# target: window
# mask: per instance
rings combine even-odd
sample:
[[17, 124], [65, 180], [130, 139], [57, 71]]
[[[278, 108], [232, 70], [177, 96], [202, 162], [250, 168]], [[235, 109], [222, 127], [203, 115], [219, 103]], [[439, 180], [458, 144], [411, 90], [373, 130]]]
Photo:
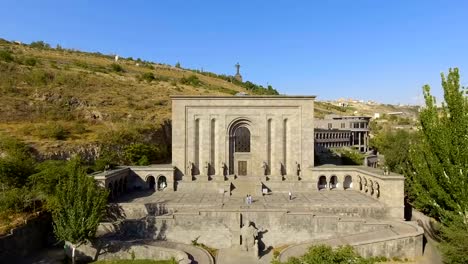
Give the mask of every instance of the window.
[[341, 127], [342, 129], [345, 128], [345, 123], [341, 123]]
[[332, 123], [328, 123], [328, 129], [332, 129]]
[[235, 132], [235, 152], [250, 152], [250, 131], [245, 127], [239, 127]]

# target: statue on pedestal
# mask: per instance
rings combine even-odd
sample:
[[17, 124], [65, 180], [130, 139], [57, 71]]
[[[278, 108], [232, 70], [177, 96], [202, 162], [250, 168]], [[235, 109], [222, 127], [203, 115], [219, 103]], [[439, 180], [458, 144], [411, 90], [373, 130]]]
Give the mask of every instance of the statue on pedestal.
[[266, 162], [264, 160], [262, 163], [262, 167], [264, 174], [262, 175], [266, 176], [268, 171], [268, 166]]
[[210, 164], [207, 162], [205, 162], [204, 171], [205, 171], [205, 175], [209, 178], [209, 174], [210, 170], [209, 172], [210, 168]]
[[258, 250], [259, 252], [257, 240], [258, 232], [256, 228], [254, 227], [250, 221], [247, 221], [247, 225], [246, 223], [241, 229], [242, 242], [241, 249], [243, 251], [252, 252], [254, 253], [257, 258], [258, 256]]
[[189, 174], [192, 180], [193, 180], [193, 179], [194, 163], [190, 161], [188, 163], [188, 168], [187, 166], [188, 172]]
[[225, 172], [225, 166], [226, 166], [224, 162], [221, 162], [219, 174], [221, 174], [219, 175], [223, 177], [224, 180]]
[[300, 165], [296, 160], [296, 173], [298, 177], [300, 177], [301, 167], [300, 169]]

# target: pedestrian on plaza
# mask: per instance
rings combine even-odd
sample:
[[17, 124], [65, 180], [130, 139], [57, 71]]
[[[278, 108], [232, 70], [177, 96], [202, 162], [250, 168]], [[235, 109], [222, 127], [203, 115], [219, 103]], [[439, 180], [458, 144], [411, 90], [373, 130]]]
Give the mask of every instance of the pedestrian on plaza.
[[288, 194], [289, 196], [289, 200], [292, 200], [292, 194], [290, 190]]
[[249, 203], [249, 195], [246, 195], [245, 201], [248, 206]]
[[252, 196], [250, 194], [249, 196], [249, 203], [252, 204], [253, 200]]

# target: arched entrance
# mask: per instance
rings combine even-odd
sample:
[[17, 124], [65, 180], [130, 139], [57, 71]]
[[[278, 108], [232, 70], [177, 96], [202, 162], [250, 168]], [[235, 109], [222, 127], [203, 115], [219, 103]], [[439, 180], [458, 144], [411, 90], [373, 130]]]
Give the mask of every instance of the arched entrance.
[[229, 173], [238, 175], [243, 176], [250, 175], [251, 163], [251, 130], [250, 121], [244, 119], [240, 119], [235, 121], [230, 127], [229, 132]]
[[165, 176], [161, 175], [158, 178], [157, 184], [158, 190], [164, 190], [167, 186], [167, 181]]
[[326, 176], [323, 176], [323, 175], [319, 177], [318, 184], [318, 190], [326, 189], [327, 185], [327, 181]]
[[337, 176], [332, 176], [330, 180], [330, 185], [329, 183], [330, 190], [335, 189], [338, 187], [338, 180]]
[[148, 176], [146, 180], [147, 184], [149, 190], [153, 190], [154, 192], [156, 183], [154, 176], [150, 176], [152, 175]]
[[344, 180], [343, 184], [343, 188], [346, 190], [351, 188], [351, 190], [353, 185], [352, 178], [352, 177], [348, 175], [347, 175]]

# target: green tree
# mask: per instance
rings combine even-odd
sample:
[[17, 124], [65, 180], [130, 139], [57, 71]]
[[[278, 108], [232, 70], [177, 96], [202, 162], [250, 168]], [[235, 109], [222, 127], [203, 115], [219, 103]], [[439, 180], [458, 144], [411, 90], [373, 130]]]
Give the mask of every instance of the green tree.
[[55, 195], [56, 188], [60, 181], [67, 178], [68, 173], [65, 161], [57, 160], [49, 160], [39, 163], [36, 167], [36, 171], [39, 171], [28, 178], [28, 183], [31, 188], [35, 190], [39, 194], [42, 199], [46, 199], [51, 196]]
[[[468, 263], [468, 256], [465, 251], [468, 244], [468, 110], [467, 87], [460, 87], [459, 70], [455, 69], [450, 69], [447, 76], [441, 73], [444, 96], [444, 101], [441, 107], [437, 107], [435, 97], [431, 95], [429, 85], [424, 85], [423, 90], [425, 101], [425, 107], [420, 114], [420, 124], [419, 143], [411, 145], [409, 159], [409, 167], [407, 174], [410, 202], [417, 208], [441, 221], [443, 225], [442, 231], [444, 239], [443, 246], [447, 263]], [[454, 256], [449, 252], [460, 252], [465, 257]], [[459, 243], [461, 237], [464, 243]]]
[[1, 137], [0, 140], [0, 188], [6, 188], [21, 187], [25, 184], [28, 177], [35, 172], [35, 161], [28, 146], [21, 142], [11, 137]]
[[137, 165], [149, 165], [151, 161], [162, 158], [164, 155], [159, 147], [153, 145], [141, 143], [136, 143], [130, 145], [126, 147], [125, 152], [126, 157], [128, 161], [132, 164]]
[[50, 44], [47, 43], [43, 41], [35, 41], [30, 43], [30, 47], [34, 48], [43, 49], [49, 49], [51, 48]]
[[67, 164], [67, 177], [61, 180], [57, 187], [55, 195], [52, 199], [51, 203], [54, 231], [57, 238], [62, 241], [67, 241], [77, 246], [95, 237], [96, 230], [101, 219], [104, 214], [108, 195], [107, 191], [97, 185], [94, 179], [86, 174], [78, 159], [74, 159]]
[[409, 154], [409, 149], [410, 143], [416, 140], [415, 134], [404, 130], [399, 130], [393, 131], [387, 130], [383, 130], [374, 137], [371, 141], [371, 146], [377, 149], [380, 153], [384, 155], [385, 159], [385, 164], [389, 169], [391, 171], [399, 173], [404, 173], [406, 168]]

